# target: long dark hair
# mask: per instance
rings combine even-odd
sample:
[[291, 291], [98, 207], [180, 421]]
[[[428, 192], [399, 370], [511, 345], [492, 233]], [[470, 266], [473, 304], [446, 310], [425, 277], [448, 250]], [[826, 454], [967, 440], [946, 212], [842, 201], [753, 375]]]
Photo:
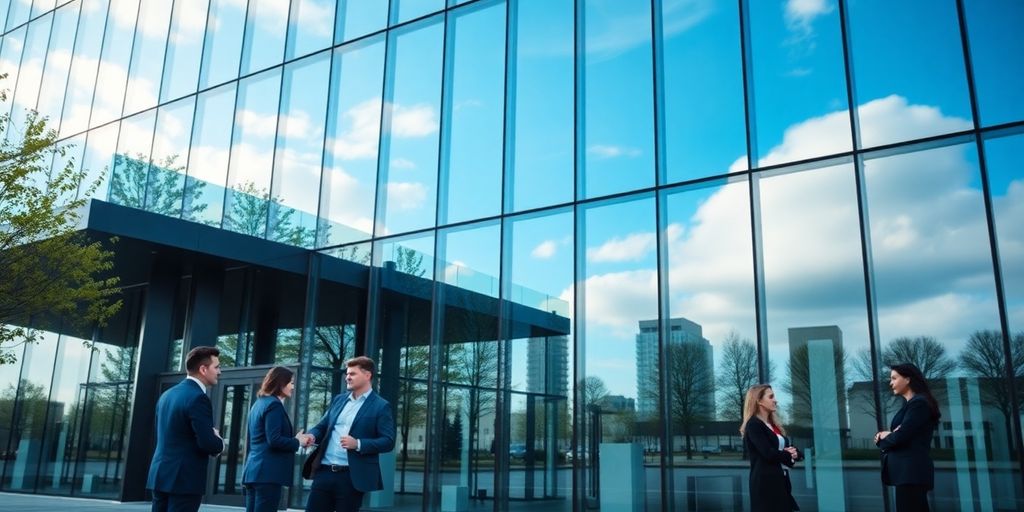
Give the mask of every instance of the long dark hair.
[[293, 373], [290, 369], [280, 366], [275, 366], [269, 370], [264, 379], [258, 394], [260, 396], [273, 396], [277, 397], [281, 396], [283, 389], [292, 381]]
[[931, 410], [933, 421], [937, 423], [941, 416], [938, 404], [931, 392], [925, 379], [922, 372], [914, 364], [907, 363], [891, 366], [891, 369], [905, 378], [909, 379], [909, 386], [915, 395], [923, 395], [927, 401]]

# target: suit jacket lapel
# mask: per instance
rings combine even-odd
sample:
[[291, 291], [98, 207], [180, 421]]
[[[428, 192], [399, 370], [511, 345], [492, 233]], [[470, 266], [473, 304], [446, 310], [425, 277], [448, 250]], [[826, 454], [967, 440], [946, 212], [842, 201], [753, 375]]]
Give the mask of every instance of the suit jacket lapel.
[[376, 393], [372, 393], [366, 397], [365, 401], [353, 420], [351, 425], [350, 430], [351, 431], [358, 421], [367, 414], [368, 409], [371, 408], [376, 397]]

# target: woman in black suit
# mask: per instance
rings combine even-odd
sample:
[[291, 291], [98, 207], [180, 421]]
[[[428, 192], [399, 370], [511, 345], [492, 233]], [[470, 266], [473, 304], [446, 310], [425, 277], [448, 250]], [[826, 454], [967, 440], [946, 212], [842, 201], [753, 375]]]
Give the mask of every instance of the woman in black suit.
[[308, 435], [300, 431], [295, 435], [283, 403], [285, 399], [291, 397], [294, 389], [294, 374], [287, 368], [278, 366], [269, 370], [262, 383], [258, 398], [253, 405], [248, 415], [248, 452], [242, 482], [244, 487], [246, 512], [267, 512], [276, 511], [282, 492], [282, 486], [291, 486], [294, 464], [294, 455], [300, 446], [309, 445]]
[[878, 432], [875, 437], [875, 443], [882, 451], [882, 480], [885, 485], [895, 486], [896, 512], [929, 511], [927, 493], [934, 486], [934, 467], [929, 452], [935, 429], [941, 416], [937, 402], [931, 393], [921, 371], [911, 363], [892, 366], [890, 374], [890, 386], [894, 394], [902, 396], [906, 401], [893, 418], [889, 430]]
[[800, 510], [792, 495], [789, 470], [801, 457], [799, 451], [791, 445], [777, 417], [777, 401], [770, 385], [760, 384], [748, 389], [744, 403], [744, 420], [740, 428], [740, 432], [744, 440], [744, 448], [750, 459], [751, 468], [749, 481], [750, 501], [750, 510], [757, 512], [771, 512]]

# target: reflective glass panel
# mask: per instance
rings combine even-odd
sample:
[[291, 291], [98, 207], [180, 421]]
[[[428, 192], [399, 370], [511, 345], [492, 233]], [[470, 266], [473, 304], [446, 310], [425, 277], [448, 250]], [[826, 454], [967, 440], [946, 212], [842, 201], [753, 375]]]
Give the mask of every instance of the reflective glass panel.
[[101, 200], [107, 200], [111, 181], [110, 176], [117, 144], [119, 132], [119, 123], [115, 122], [92, 130], [88, 133], [81, 165], [81, 169], [86, 173], [85, 178], [79, 185], [79, 197], [86, 197], [89, 190], [94, 190], [88, 197]]
[[388, 53], [383, 127], [377, 207], [376, 230], [378, 235], [402, 232], [434, 225], [436, 206], [439, 112], [441, 93], [442, 50], [444, 28], [441, 17], [389, 33]]
[[1024, 4], [1015, 0], [968, 0], [964, 2], [974, 78], [981, 124], [988, 125], [1024, 120], [1024, 101], [1017, 91], [1024, 90], [1024, 60], [1010, 57], [1024, 54], [1024, 34], [1017, 28], [1024, 25]]
[[865, 293], [855, 175], [852, 163], [781, 174], [760, 179], [759, 194], [763, 247], [764, 301], [767, 329], [767, 383], [771, 384], [779, 405], [779, 416], [792, 444], [802, 452], [805, 460], [790, 471], [793, 495], [802, 510], [882, 510], [883, 504], [877, 465], [867, 468], [857, 459], [876, 458], [878, 453], [872, 441], [877, 428]]
[[659, 403], [646, 378], [655, 373], [659, 354], [666, 355], [672, 447], [674, 489], [673, 502], [683, 510], [692, 495], [703, 507], [729, 509], [744, 498], [728, 490], [739, 489], [748, 472], [743, 461], [743, 446], [739, 431], [746, 388], [759, 382], [748, 186], [747, 180], [714, 182], [702, 188], [688, 188], [669, 192], [663, 197], [663, 282], [667, 282], [668, 319], [662, 323], [667, 336], [659, 349], [657, 322], [642, 322], [636, 338], [638, 365], [648, 366], [643, 372], [638, 368], [638, 388], [650, 390], [640, 394], [637, 406], [638, 418], [650, 436], [659, 430], [651, 421], [658, 417]]
[[87, 128], [96, 82], [98, 61], [101, 47], [108, 8], [108, 0], [82, 0], [78, 26], [75, 38], [74, 50], [63, 108], [59, 135], [63, 137], [79, 133]]
[[[189, 143], [196, 97], [192, 96], [164, 106], [159, 109], [157, 116], [150, 163], [145, 208], [149, 211], [176, 217], [181, 214], [186, 171], [189, 154]], [[193, 218], [201, 213], [195, 209], [200, 205], [205, 186], [194, 186], [189, 189], [190, 197], [183, 201], [189, 206], [184, 218]]]
[[241, 53], [243, 32], [245, 28], [246, 3], [232, 0], [211, 0], [209, 7], [209, 18], [206, 25], [206, 39], [202, 61], [199, 86], [204, 88], [218, 84], [237, 77]]
[[747, 168], [745, 138], [745, 114], [743, 96], [742, 55], [739, 45], [739, 16], [733, 3], [712, 3], [696, 8], [685, 2], [663, 2], [661, 6], [662, 58], [661, 64], [664, 165], [661, 182], [675, 182]]
[[104, 34], [103, 45], [97, 78], [97, 84], [89, 126], [94, 127], [104, 124], [121, 116], [125, 97], [135, 26], [140, 0], [111, 0], [110, 8]]
[[445, 5], [444, 0], [391, 0], [391, 24], [393, 25], [405, 22], [443, 9]]
[[276, 0], [249, 0], [248, 10], [242, 54], [240, 74], [245, 75], [280, 63], [284, 55], [284, 50], [288, 16], [288, 3]]
[[145, 203], [154, 126], [156, 118], [156, 111], [152, 110], [135, 116], [124, 119], [121, 123], [123, 128], [118, 141], [117, 150], [113, 163], [108, 199], [113, 203], [141, 209]]
[[608, 0], [585, 0], [577, 6], [582, 18], [582, 59], [579, 94], [583, 102], [580, 113], [582, 174], [579, 183], [578, 197], [594, 197], [651, 186], [654, 182], [654, 145], [653, 134], [654, 120], [651, 35], [651, 12], [649, 3]]
[[39, 491], [48, 494], [71, 494], [76, 490], [74, 477], [76, 460], [83, 445], [79, 433], [85, 417], [83, 407], [87, 391], [87, 382], [91, 352], [85, 344], [86, 340], [67, 335], [62, 335], [58, 346], [51, 394], [52, 414], [44, 441], [43, 451], [44, 457], [39, 472]]
[[[2, 42], [2, 48], [0, 48], [0, 74], [6, 74], [6, 78], [2, 83], [5, 89], [12, 90], [16, 85], [22, 54], [24, 47], [27, 28], [24, 27], [4, 35]], [[6, 98], [0, 100], [0, 115], [10, 113], [13, 101], [9, 93]]]
[[192, 93], [196, 90], [203, 47], [203, 36], [208, 7], [208, 0], [175, 1], [172, 16], [165, 59], [160, 101], [165, 102]]
[[443, 197], [440, 206], [439, 225], [484, 217], [500, 213], [503, 140], [504, 81], [505, 61], [500, 56], [504, 55], [506, 6], [502, 3], [492, 3], [477, 9], [462, 9], [448, 20], [447, 45], [449, 56], [446, 60], [448, 82], [446, 86], [445, 111], [441, 174]]
[[324, 52], [309, 58], [289, 64], [285, 67], [272, 187], [272, 198], [268, 239], [305, 247], [313, 247], [315, 239], [317, 213], [324, 139], [325, 112], [327, 107], [331, 57], [331, 52]]
[[32, 0], [10, 0], [9, 9], [7, 16], [7, 28], [10, 29], [23, 24], [28, 21], [30, 14], [32, 4]]
[[862, 148], [948, 133], [973, 128], [956, 6], [954, 1], [892, 3], [878, 0], [851, 0], [847, 10], [860, 136]]
[[239, 84], [234, 123], [228, 177], [229, 190], [226, 199], [223, 228], [257, 237], [264, 237], [266, 233], [269, 203], [274, 140], [278, 122], [278, 99], [281, 82], [281, 69], [279, 68], [242, 80]]
[[192, 140], [188, 167], [183, 218], [210, 225], [220, 226], [224, 207], [224, 200], [227, 175], [236, 90], [236, 86], [232, 83], [198, 95], [196, 102], [195, 117], [192, 129]]
[[56, 10], [50, 37], [49, 48], [41, 81], [37, 109], [41, 115], [49, 118], [49, 126], [54, 129], [58, 128], [71, 65], [71, 59], [81, 2], [75, 1]]
[[509, 363], [507, 385], [511, 393], [502, 419], [509, 434], [508, 473], [502, 476], [512, 499], [562, 499], [549, 502], [552, 510], [572, 510], [572, 465], [579, 452], [572, 448], [572, 393], [574, 350], [572, 322], [574, 252], [572, 211], [562, 209], [541, 214], [533, 214], [506, 220], [503, 236], [503, 268], [502, 283], [505, 350]]
[[52, 407], [50, 395], [58, 335], [52, 332], [38, 332], [38, 343], [27, 343], [19, 361], [23, 368], [20, 377], [5, 383], [2, 392], [4, 398], [13, 399], [16, 388], [17, 406], [13, 420], [7, 424], [12, 427], [12, 434], [7, 448], [10, 461], [0, 483], [0, 488], [16, 491], [31, 492], [35, 491], [38, 468], [42, 461], [42, 446], [48, 422], [56, 419], [48, 414]]
[[[1021, 156], [1024, 152], [1024, 135], [986, 140], [984, 148], [989, 187], [992, 198], [992, 206], [1009, 332], [1012, 377], [1019, 399], [1024, 388], [1024, 234], [1018, 221], [1024, 208], [1024, 167]], [[975, 351], [971, 360], [971, 373], [978, 377], [983, 404], [999, 409], [1003, 430], [1011, 433], [1007, 443], [1013, 445], [1014, 440], [1011, 403], [1009, 399], [1009, 388], [1005, 380], [1005, 352], [995, 349], [1002, 348], [990, 339], [997, 331], [990, 331], [982, 339], [986, 340], [985, 348]], [[1010, 508], [1022, 508], [1020, 498], [1024, 493], [1021, 488], [1022, 479], [1017, 464], [1008, 464], [1011, 477], [1001, 477], [1004, 484], [1013, 482], [1013, 493], [1006, 486], [996, 491], [1000, 505]], [[1017, 496], [1016, 501], [1006, 500], [1010, 496]]]
[[439, 333], [442, 366], [441, 387], [444, 399], [440, 456], [427, 470], [455, 467], [458, 471], [441, 473], [441, 485], [466, 485], [473, 496], [482, 491], [489, 495], [494, 495], [492, 437], [482, 431], [493, 432], [496, 416], [496, 392], [498, 373], [498, 315], [500, 223], [494, 221], [439, 233], [435, 274], [439, 282], [434, 301], [441, 309], [434, 328]]
[[58, 0], [34, 0], [32, 3], [32, 13], [31, 17], [34, 18], [41, 14], [53, 9]]
[[84, 407], [85, 418], [81, 433], [83, 445], [89, 448], [80, 454], [76, 470], [76, 480], [81, 481], [80, 494], [87, 497], [117, 498], [120, 494], [124, 475], [129, 422], [138, 343], [138, 336], [141, 318], [135, 312], [139, 310], [144, 290], [140, 288], [123, 291], [124, 306], [105, 328], [100, 329], [94, 345]]
[[383, 38], [375, 39], [343, 47], [334, 51], [322, 182], [317, 246], [324, 246], [371, 238], [377, 174], [377, 163], [380, 135], [385, 46]]
[[290, 23], [288, 30], [287, 53], [286, 58], [290, 59], [308, 54], [331, 46], [333, 38], [336, 0], [292, 0], [291, 4]]
[[388, 2], [383, 0], [370, 2], [359, 0], [338, 0], [338, 14], [336, 18], [335, 40], [336, 44], [357, 38], [384, 28], [386, 24], [388, 9]]
[[47, 45], [50, 37], [51, 27], [54, 18], [51, 13], [41, 18], [35, 20], [29, 25], [18, 75], [17, 88], [13, 90], [14, 112], [13, 119], [17, 120], [23, 114], [22, 110], [35, 109], [39, 95], [44, 64], [44, 59], [47, 55]]
[[134, 43], [124, 106], [124, 114], [129, 115], [157, 104], [163, 67], [164, 56], [167, 45], [172, 2], [149, 2], [145, 1], [140, 3]]
[[513, 17], [513, 45], [509, 48], [508, 93], [506, 169], [508, 174], [505, 196], [507, 211], [518, 211], [547, 205], [567, 202], [573, 200], [574, 136], [574, 3], [570, 1], [524, 0], [512, 3]]
[[[1021, 507], [1020, 480], [1011, 473], [1008, 407], [1001, 407], [991, 387], [993, 383], [981, 370], [981, 355], [1002, 344], [992, 269], [992, 259], [975, 144], [970, 143], [865, 160], [864, 170], [876, 296], [882, 374], [886, 376], [891, 365], [908, 362], [919, 367], [939, 405], [941, 417], [933, 439], [931, 456], [935, 461], [935, 489], [931, 496], [936, 509], [972, 509], [978, 504], [998, 504], [999, 509]], [[904, 400], [887, 392], [882, 405], [886, 427]]]
[[749, 33], [749, 72], [753, 87], [750, 98], [752, 119], [751, 132], [752, 149], [757, 158], [749, 158], [751, 165], [760, 167], [847, 151], [852, 148], [839, 12], [835, 2], [786, 2], [776, 0], [749, 2], [747, 6]]
[[394, 451], [395, 467], [393, 486], [395, 493], [401, 496], [402, 503], [417, 508], [422, 502], [429, 413], [428, 408], [427, 379], [437, 374], [438, 370], [430, 371], [431, 314], [429, 305], [433, 290], [434, 255], [434, 235], [430, 234], [380, 241], [374, 245], [373, 264], [381, 270], [381, 277], [374, 290], [379, 298], [370, 316], [377, 320], [374, 358], [380, 362], [380, 390], [385, 397], [394, 396], [397, 437]]
[[[650, 416], [642, 416], [638, 407], [645, 399], [660, 403], [658, 371], [661, 355], [648, 358], [641, 349], [650, 324], [658, 321], [657, 262], [654, 198], [647, 194], [606, 203], [592, 204], [581, 210], [577, 219], [580, 238], [576, 253], [579, 276], [577, 306], [580, 310], [583, 342], [577, 353], [583, 354], [583, 375], [576, 374], [577, 395], [584, 401], [574, 409], [576, 434], [582, 445], [574, 449], [580, 458], [577, 468], [583, 468], [582, 482], [576, 481], [577, 491], [588, 499], [597, 499], [607, 492], [625, 497], [620, 506], [661, 509], [661, 475], [658, 467], [659, 455], [650, 448], [658, 433], [649, 431], [650, 424], [656, 425], [662, 414], [661, 410], [650, 411]], [[608, 478], [608, 468], [623, 468], [619, 478]]]

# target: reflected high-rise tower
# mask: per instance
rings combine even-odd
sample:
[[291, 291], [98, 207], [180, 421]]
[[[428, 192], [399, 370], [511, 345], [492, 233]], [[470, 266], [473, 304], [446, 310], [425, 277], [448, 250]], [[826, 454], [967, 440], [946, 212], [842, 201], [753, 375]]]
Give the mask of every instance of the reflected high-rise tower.
[[[650, 418], [656, 416], [659, 410], [658, 371], [659, 352], [658, 345], [658, 320], [644, 320], [639, 322], [639, 331], [636, 336], [637, 386], [637, 411], [640, 418]], [[682, 317], [669, 319], [667, 345], [691, 344], [699, 349], [702, 354], [701, 363], [705, 366], [702, 370], [704, 381], [701, 387], [705, 390], [714, 390], [713, 348], [709, 341], [703, 337], [701, 325]], [[700, 408], [709, 418], [714, 417], [714, 396], [711, 392], [702, 394], [704, 402]]]

